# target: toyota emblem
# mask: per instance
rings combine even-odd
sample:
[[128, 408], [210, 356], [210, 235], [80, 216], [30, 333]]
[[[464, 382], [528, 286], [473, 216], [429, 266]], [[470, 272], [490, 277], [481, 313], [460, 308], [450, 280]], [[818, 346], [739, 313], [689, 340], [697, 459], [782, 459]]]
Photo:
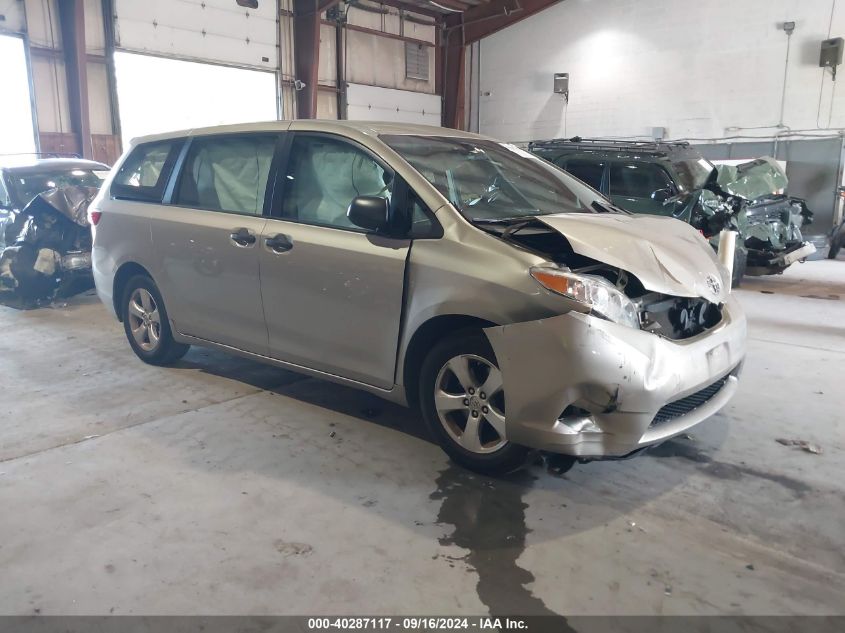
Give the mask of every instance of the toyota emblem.
[[706, 281], [707, 285], [714, 295], [719, 295], [721, 288], [721, 283], [717, 277], [711, 274], [706, 276]]

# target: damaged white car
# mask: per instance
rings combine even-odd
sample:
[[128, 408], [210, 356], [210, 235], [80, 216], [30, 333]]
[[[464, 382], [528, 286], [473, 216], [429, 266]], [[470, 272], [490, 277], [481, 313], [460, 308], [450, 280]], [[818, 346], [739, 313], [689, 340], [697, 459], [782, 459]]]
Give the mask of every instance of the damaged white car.
[[130, 346], [142, 360], [155, 364], [174, 363], [193, 344], [209, 346], [362, 389], [403, 404], [417, 405], [440, 446], [457, 462], [482, 472], [504, 472], [521, 466], [531, 448], [585, 460], [628, 456], [689, 429], [719, 410], [734, 394], [745, 351], [745, 317], [730, 291], [730, 277], [702, 236], [691, 225], [669, 218], [629, 215], [562, 171], [513, 146], [454, 130], [418, 126], [330, 121], [295, 121], [210, 128], [135, 140], [89, 209], [94, 233], [93, 264], [98, 294], [123, 323]]

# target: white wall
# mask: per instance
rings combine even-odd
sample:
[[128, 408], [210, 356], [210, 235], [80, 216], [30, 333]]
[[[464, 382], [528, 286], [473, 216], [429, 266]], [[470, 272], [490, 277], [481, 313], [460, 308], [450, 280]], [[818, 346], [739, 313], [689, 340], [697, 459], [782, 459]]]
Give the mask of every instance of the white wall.
[[[668, 138], [707, 138], [746, 134], [772, 134], [776, 129], [736, 131], [736, 127], [775, 126], [779, 121], [787, 37], [779, 27], [784, 20], [797, 22], [791, 45], [784, 123], [794, 129], [815, 129], [821, 100], [820, 125], [825, 128], [830, 114], [832, 127], [845, 127], [845, 86], [839, 87], [831, 110], [832, 81], [818, 66], [819, 42], [828, 37], [833, 0], [566, 0], [482, 41], [481, 48], [479, 127], [483, 133], [513, 141], [562, 136], [650, 136], [652, 126], [666, 126]], [[563, 98], [551, 92], [554, 72], [570, 72], [570, 100], [567, 113]], [[845, 1], [835, 5], [831, 37], [845, 36]], [[845, 66], [841, 66], [838, 80], [845, 81]]]

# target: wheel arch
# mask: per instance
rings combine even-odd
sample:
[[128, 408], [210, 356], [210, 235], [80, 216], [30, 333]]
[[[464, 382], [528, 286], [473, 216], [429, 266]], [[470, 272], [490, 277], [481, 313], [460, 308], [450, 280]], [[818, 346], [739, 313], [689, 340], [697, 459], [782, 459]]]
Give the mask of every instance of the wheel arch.
[[435, 316], [421, 324], [414, 333], [409, 342], [405, 354], [402, 375], [405, 397], [410, 406], [416, 406], [419, 400], [417, 387], [422, 364], [428, 351], [439, 341], [449, 335], [462, 330], [475, 329], [480, 330], [497, 324], [488, 320], [473, 316], [457, 314]]
[[122, 299], [127, 282], [133, 277], [139, 275], [143, 275], [152, 279], [152, 276], [148, 270], [141, 265], [135, 262], [126, 262], [119, 267], [114, 277], [112, 299], [118, 320], [122, 322], [122, 316], [120, 303]]

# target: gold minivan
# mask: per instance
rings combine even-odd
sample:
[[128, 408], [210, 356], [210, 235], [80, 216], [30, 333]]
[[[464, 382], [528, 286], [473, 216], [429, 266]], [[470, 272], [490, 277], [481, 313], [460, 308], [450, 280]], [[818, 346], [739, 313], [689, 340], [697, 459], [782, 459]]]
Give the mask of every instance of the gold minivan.
[[501, 472], [520, 467], [531, 448], [584, 460], [627, 456], [683, 432], [715, 413], [733, 396], [745, 351], [746, 320], [730, 289], [730, 277], [702, 236], [686, 223], [670, 218], [630, 215], [575, 178], [515, 146], [452, 129], [388, 123], [302, 120], [225, 126], [158, 135], [134, 140], [91, 205], [94, 274], [99, 296], [123, 323], [130, 346], [144, 362], [163, 365], [177, 361], [191, 345], [208, 346], [372, 392], [395, 402], [420, 407], [432, 434], [455, 461], [481, 472]]

